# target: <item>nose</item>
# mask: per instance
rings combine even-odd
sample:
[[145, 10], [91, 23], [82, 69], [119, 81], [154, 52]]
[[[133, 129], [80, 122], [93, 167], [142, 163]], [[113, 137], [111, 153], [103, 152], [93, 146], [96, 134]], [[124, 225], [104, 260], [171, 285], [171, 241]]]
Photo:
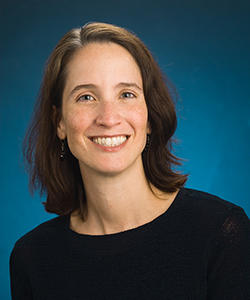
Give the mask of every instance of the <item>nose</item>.
[[117, 103], [116, 103], [112, 101], [106, 101], [102, 103], [100, 103], [98, 110], [98, 115], [97, 113], [96, 121], [97, 125], [102, 126], [109, 128], [114, 126], [120, 124], [121, 120], [121, 118]]

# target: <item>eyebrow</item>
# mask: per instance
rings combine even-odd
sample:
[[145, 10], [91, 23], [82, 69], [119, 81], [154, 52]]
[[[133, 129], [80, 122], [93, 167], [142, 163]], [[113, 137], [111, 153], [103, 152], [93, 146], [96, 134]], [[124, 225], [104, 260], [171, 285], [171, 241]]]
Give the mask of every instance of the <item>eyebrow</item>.
[[128, 83], [123, 82], [119, 83], [117, 86], [116, 84], [116, 88], [123, 87], [129, 87], [127, 88], [131, 87], [134, 87], [141, 91], [143, 89], [141, 88], [137, 85], [138, 84], [131, 82], [133, 83]]
[[96, 88], [96, 85], [92, 84], [81, 84], [83, 85], [78, 85], [75, 87], [73, 89], [69, 94], [69, 96], [70, 98], [73, 94], [82, 89], [89, 89], [93, 88], [92, 89]]
[[[70, 97], [75, 93], [80, 90], [85, 89], [97, 89], [97, 86], [93, 84], [80, 84], [82, 85], [78, 85], [75, 87], [73, 89], [69, 94], [69, 98]], [[142, 87], [141, 89], [136, 83], [132, 82], [130, 83], [129, 81], [128, 83], [124, 82], [121, 82], [114, 87], [116, 88], [120, 88], [124, 87], [128, 88], [133, 87], [141, 91], [142, 91]]]

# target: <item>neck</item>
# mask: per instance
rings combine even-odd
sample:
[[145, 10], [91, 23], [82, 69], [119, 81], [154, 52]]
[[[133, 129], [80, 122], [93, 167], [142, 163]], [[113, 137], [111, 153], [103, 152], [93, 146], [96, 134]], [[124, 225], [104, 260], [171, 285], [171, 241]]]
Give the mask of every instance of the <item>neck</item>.
[[[86, 208], [84, 217], [84, 221], [79, 218], [80, 215], [72, 214], [71, 219], [71, 228], [80, 233], [95, 235], [109, 234], [123, 231], [134, 228], [151, 221], [166, 210], [173, 201], [175, 194], [169, 195], [161, 193], [154, 187], [149, 185], [144, 173], [142, 162], [139, 167], [127, 171], [118, 175], [114, 175], [110, 176], [97, 174], [87, 171], [81, 168], [86, 196]], [[161, 199], [156, 195], [161, 194]]]

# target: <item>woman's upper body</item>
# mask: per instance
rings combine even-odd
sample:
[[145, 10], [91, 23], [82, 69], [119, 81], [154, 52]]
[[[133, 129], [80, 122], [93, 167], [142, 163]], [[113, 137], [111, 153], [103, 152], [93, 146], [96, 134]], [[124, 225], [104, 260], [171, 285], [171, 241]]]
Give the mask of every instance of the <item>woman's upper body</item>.
[[[250, 292], [246, 286], [249, 274], [245, 267], [249, 265], [249, 239], [249, 220], [239, 208], [210, 196], [183, 189], [187, 176], [175, 170], [180, 163], [171, 151], [172, 137], [176, 128], [176, 115], [172, 97], [157, 64], [146, 47], [136, 36], [121, 28], [101, 23], [93, 23], [69, 32], [59, 42], [48, 61], [35, 114], [25, 142], [25, 157], [29, 165], [31, 189], [38, 189], [47, 196], [45, 207], [48, 212], [57, 213], [60, 217], [42, 225], [27, 235], [16, 244], [11, 257], [11, 274], [13, 299], [145, 299], [226, 299], [242, 290], [242, 296]], [[241, 239], [231, 236], [236, 227]], [[237, 286], [233, 288], [232, 284], [237, 277]], [[243, 252], [238, 254], [242, 246]], [[219, 288], [220, 281], [223, 288]]]
[[213, 300], [245, 300], [250, 298], [250, 222], [242, 209], [230, 203], [211, 195], [193, 190], [182, 188], [167, 211], [150, 222], [136, 228], [114, 234], [100, 235], [94, 235], [78, 234], [70, 228], [69, 216], [55, 218], [41, 225], [20, 239], [15, 245], [11, 258], [12, 294], [14, 300], [23, 299], [45, 300], [82, 299], [136, 299]]

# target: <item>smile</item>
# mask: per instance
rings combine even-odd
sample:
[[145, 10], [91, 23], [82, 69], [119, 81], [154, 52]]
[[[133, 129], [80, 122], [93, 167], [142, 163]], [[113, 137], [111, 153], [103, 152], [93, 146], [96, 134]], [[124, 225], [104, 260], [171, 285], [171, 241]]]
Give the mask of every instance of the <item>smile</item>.
[[128, 137], [126, 136], [119, 136], [115, 137], [106, 137], [108, 138], [101, 137], [97, 137], [92, 139], [93, 142], [99, 145], [110, 147], [114, 147], [122, 144], [126, 141]]

